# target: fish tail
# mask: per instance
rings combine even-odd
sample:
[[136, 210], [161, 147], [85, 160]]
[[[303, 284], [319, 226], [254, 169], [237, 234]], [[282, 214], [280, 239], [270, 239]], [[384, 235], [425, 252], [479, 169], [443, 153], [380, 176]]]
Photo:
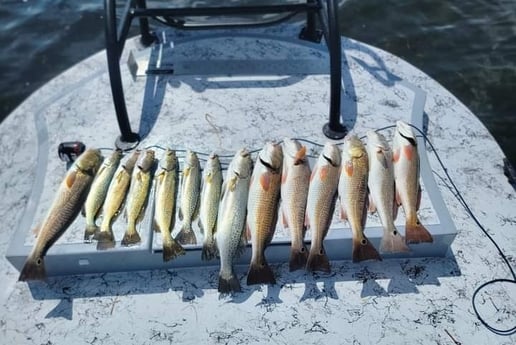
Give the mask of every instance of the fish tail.
[[94, 224], [87, 224], [85, 229], [84, 236], [84, 241], [87, 242], [91, 242], [92, 239], [95, 239], [97, 233], [99, 229], [99, 227]]
[[380, 247], [380, 253], [384, 253], [409, 252], [410, 250], [405, 242], [405, 238], [395, 229], [384, 233], [384, 234], [381, 240]]
[[176, 236], [176, 241], [177, 241], [181, 244], [196, 244], [197, 242], [196, 236], [193, 230], [192, 229], [191, 224], [183, 223], [182, 229], [179, 232]]
[[121, 243], [124, 246], [129, 246], [137, 244], [141, 242], [141, 239], [138, 233], [134, 224], [130, 225], [129, 224], [128, 227], [127, 231], [126, 231], [122, 240]]
[[239, 281], [236, 276], [232, 273], [230, 277], [228, 278], [224, 277], [221, 275], [219, 275], [218, 288], [218, 292], [224, 294], [228, 294], [234, 292], [241, 292], [241, 286]]
[[247, 285], [264, 284], [269, 284], [273, 285], [277, 283], [276, 282], [273, 271], [272, 270], [266, 261], [264, 256], [262, 255], [260, 260], [253, 260], [250, 265], [247, 277]]
[[170, 239], [165, 241], [163, 241], [163, 261], [165, 262], [185, 254], [186, 253], [184, 249], [177, 241], [170, 237]]
[[329, 259], [322, 245], [319, 251], [315, 250], [315, 248], [311, 248], [306, 264], [306, 270], [311, 272], [314, 271], [331, 272], [330, 264]]
[[308, 253], [305, 246], [304, 245], [300, 247], [302, 248], [295, 248], [293, 247], [291, 248], [289, 264], [289, 270], [292, 271], [298, 270], [304, 268], [306, 265], [308, 257]]
[[46, 274], [44, 262], [44, 257], [35, 257], [31, 255], [27, 259], [21, 272], [18, 280], [21, 281], [42, 280], [46, 280]]
[[362, 240], [357, 239], [353, 239], [352, 246], [352, 258], [353, 262], [358, 262], [368, 260], [382, 260], [377, 250], [364, 235]]
[[429, 232], [420, 222], [416, 217], [416, 222], [411, 222], [407, 221], [405, 229], [406, 229], [405, 239], [407, 244], [414, 243], [420, 243], [424, 242], [433, 243], [433, 237]]
[[97, 233], [96, 238], [98, 242], [97, 243], [97, 250], [106, 250], [114, 248], [116, 243], [114, 237], [113, 233], [110, 231], [101, 231]]
[[208, 241], [203, 244], [201, 259], [204, 261], [208, 261], [214, 259], [217, 255], [217, 248], [215, 244], [215, 241], [211, 240], [213, 241]]

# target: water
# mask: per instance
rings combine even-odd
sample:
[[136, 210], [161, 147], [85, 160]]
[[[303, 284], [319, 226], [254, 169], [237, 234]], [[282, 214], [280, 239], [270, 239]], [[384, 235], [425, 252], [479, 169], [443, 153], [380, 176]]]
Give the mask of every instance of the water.
[[[347, 0], [341, 6], [341, 32], [345, 35], [379, 47], [403, 58], [433, 77], [454, 94], [476, 114], [494, 136], [510, 160], [516, 164], [516, 147], [514, 143], [516, 124], [516, 15], [514, 0]], [[12, 110], [35, 90], [66, 69], [104, 47], [103, 16], [103, 2], [98, 0], [73, 1], [29, 0], [20, 1], [0, 0], [0, 46], [2, 50], [0, 57], [0, 120], [6, 117]]]

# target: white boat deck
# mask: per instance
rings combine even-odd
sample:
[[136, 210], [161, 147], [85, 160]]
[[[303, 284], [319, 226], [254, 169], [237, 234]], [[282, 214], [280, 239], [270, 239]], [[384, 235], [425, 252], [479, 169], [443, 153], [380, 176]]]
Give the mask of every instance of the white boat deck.
[[[88, 147], [112, 147], [119, 133], [113, 109], [104, 51], [100, 52], [57, 77], [31, 96], [0, 125], [0, 193], [5, 196], [0, 202], [3, 229], [0, 233], [0, 273], [5, 277], [1, 284], [0, 339], [14, 343], [207, 343], [318, 342], [371, 344], [404, 342], [454, 344], [454, 340], [463, 344], [515, 343], [516, 337], [500, 337], [487, 330], [474, 315], [471, 300], [474, 289], [488, 279], [510, 277], [495, 249], [454, 196], [433, 153], [427, 148], [430, 167], [453, 223], [441, 220], [431, 197], [425, 191], [421, 212], [423, 224], [449, 224], [453, 229], [440, 229], [455, 238], [445, 257], [416, 258], [418, 250], [432, 245], [416, 245], [407, 257], [355, 264], [347, 260], [333, 260], [331, 275], [288, 272], [288, 262], [274, 264], [277, 286], [245, 286], [246, 265], [236, 267], [244, 291], [232, 297], [218, 298], [216, 261], [212, 267], [158, 269], [129, 272], [52, 277], [45, 283], [19, 283], [17, 270], [4, 258], [12, 238], [21, 233], [26, 246], [34, 242], [30, 229], [40, 222], [65, 171], [65, 164], [57, 158], [57, 145], [63, 141], [80, 140]], [[143, 137], [140, 147], [156, 145], [207, 152], [214, 150], [222, 154], [231, 154], [241, 147], [258, 150], [265, 141], [297, 136], [323, 144], [326, 140], [321, 130], [328, 117], [329, 83], [327, 55], [322, 45], [292, 42], [299, 29], [294, 24], [229, 36], [216, 30], [202, 40], [190, 41], [196, 32], [181, 33], [177, 38], [170, 32], [163, 33], [164, 44], [143, 50], [131, 39], [121, 60], [127, 106], [133, 128]], [[398, 119], [422, 124], [466, 201], [514, 264], [516, 220], [516, 193], [503, 174], [502, 152], [484, 126], [462, 103], [428, 76], [402, 60], [383, 51], [343, 37], [343, 122], [361, 137], [368, 130], [392, 125]], [[501, 283], [478, 297], [478, 306], [488, 322], [501, 329], [515, 325], [516, 287]], [[133, 78], [125, 64], [131, 50], [136, 58], [167, 66], [173, 59], [175, 74]], [[57, 243], [82, 245], [83, 221], [80, 217]], [[381, 235], [376, 218], [370, 217], [367, 222], [373, 237]], [[286, 39], [273, 41], [267, 36], [279, 34]], [[278, 242], [287, 237], [279, 227]], [[335, 231], [346, 226], [334, 221]]]

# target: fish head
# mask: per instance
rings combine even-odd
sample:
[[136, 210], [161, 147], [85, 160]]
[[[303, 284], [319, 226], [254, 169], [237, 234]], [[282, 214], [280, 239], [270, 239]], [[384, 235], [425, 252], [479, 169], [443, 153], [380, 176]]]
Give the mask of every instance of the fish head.
[[205, 166], [205, 170], [208, 172], [211, 172], [222, 169], [221, 168], [221, 166], [219, 156], [214, 152], [212, 152], [209, 156]]
[[292, 160], [292, 165], [297, 165], [306, 163], [306, 146], [301, 145], [298, 140], [287, 138], [283, 139], [283, 146], [284, 158], [285, 162], [291, 162]]
[[92, 149], [90, 148], [83, 152], [77, 159], [75, 163], [76, 167], [82, 171], [88, 174], [94, 176], [101, 164], [103, 158], [99, 149]]
[[163, 170], [170, 171], [174, 169], [176, 167], [177, 163], [177, 158], [175, 150], [167, 149], [160, 163], [160, 165]]
[[375, 158], [381, 163], [383, 167], [387, 169], [391, 163], [392, 159], [392, 152], [390, 146], [387, 141], [384, 135], [375, 131], [367, 131], [367, 150], [370, 162]]
[[143, 156], [140, 156], [139, 160], [137, 165], [139, 169], [145, 172], [149, 172], [152, 167], [154, 163], [155, 157], [155, 152], [152, 150], [147, 150]]
[[188, 149], [186, 153], [185, 164], [190, 167], [195, 167], [200, 166], [199, 160], [197, 154], [193, 151], [189, 150]]
[[250, 154], [247, 149], [244, 148], [237, 151], [230, 165], [230, 173], [234, 174], [239, 178], [244, 179], [250, 177], [253, 166], [253, 162]]
[[341, 156], [339, 148], [334, 144], [330, 142], [327, 142], [324, 146], [321, 154], [319, 158], [320, 162], [325, 165], [329, 164], [335, 167], [339, 167], [341, 163]]
[[105, 164], [109, 166], [114, 165], [118, 165], [123, 155], [123, 151], [120, 149], [115, 149], [112, 154], [109, 158], [109, 159], [105, 161]]
[[280, 173], [283, 161], [283, 153], [281, 145], [277, 143], [271, 142], [267, 142], [264, 147], [260, 152], [258, 156], [258, 162], [266, 167], [266, 168], [274, 173]]
[[361, 140], [360, 140], [356, 134], [350, 134], [344, 138], [343, 156], [346, 160], [353, 159], [359, 159], [367, 155], [365, 147]]
[[140, 156], [142, 151], [140, 149], [136, 149], [123, 165], [124, 169], [129, 172], [133, 170], [135, 165], [138, 160]]
[[417, 142], [416, 137], [413, 131], [411, 126], [405, 122], [400, 120], [399, 119], [396, 123], [396, 129], [394, 137], [394, 141], [397, 145], [402, 146], [407, 144], [408, 143], [413, 146], [417, 146]]

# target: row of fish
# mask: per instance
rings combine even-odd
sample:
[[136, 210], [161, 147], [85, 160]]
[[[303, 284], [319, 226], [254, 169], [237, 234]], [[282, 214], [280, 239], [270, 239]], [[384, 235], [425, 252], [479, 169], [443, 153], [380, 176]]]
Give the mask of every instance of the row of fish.
[[[383, 136], [374, 132], [368, 133], [368, 151], [356, 136], [347, 136], [342, 153], [335, 144], [326, 144], [311, 172], [305, 147], [295, 140], [286, 139], [283, 145], [268, 143], [258, 155], [255, 165], [246, 149], [238, 151], [229, 165], [224, 183], [219, 158], [213, 154], [209, 157], [202, 175], [199, 161], [195, 153], [188, 151], [185, 161], [181, 186], [179, 186], [179, 166], [174, 150], [166, 151], [155, 174], [155, 196], [154, 229], [162, 233], [163, 257], [165, 261], [186, 253], [180, 244], [195, 244], [197, 240], [191, 225], [197, 217], [204, 240], [201, 259], [208, 260], [220, 256], [219, 292], [240, 291], [240, 285], [232, 270], [232, 263], [245, 246], [250, 237], [252, 242], [252, 257], [247, 280], [248, 284], [275, 283], [274, 275], [266, 261], [264, 251], [272, 239], [277, 222], [280, 199], [282, 223], [291, 233], [291, 248], [290, 269], [330, 270], [329, 260], [324, 251], [323, 241], [330, 226], [338, 196], [342, 218], [349, 220], [353, 233], [353, 261], [381, 258], [363, 232], [369, 195], [369, 209], [378, 211], [384, 230], [380, 252], [399, 252], [408, 251], [405, 241], [393, 225], [398, 204], [402, 204], [407, 218], [406, 237], [408, 243], [431, 242], [432, 238], [416, 217], [420, 195], [418, 158], [415, 138], [410, 127], [402, 122], [398, 122], [394, 140], [393, 154]], [[102, 159], [99, 151], [90, 149], [80, 156], [61, 185], [56, 198], [42, 226], [36, 243], [20, 275], [20, 280], [43, 279], [45, 275], [43, 261], [44, 254], [73, 221], [84, 203], [83, 212], [86, 218], [85, 239], [95, 238], [99, 250], [113, 248], [116, 242], [111, 227], [124, 205], [127, 221], [127, 230], [122, 240], [122, 245], [131, 245], [141, 241], [135, 226], [144, 216], [150, 189], [155, 158], [152, 150], [134, 152], [126, 162], [119, 167], [122, 156], [121, 151], [116, 151], [100, 165]], [[177, 192], [180, 187], [181, 193], [178, 216], [183, 223], [175, 239], [171, 235], [175, 222]], [[312, 230], [312, 239], [309, 253], [303, 241], [307, 227]], [[99, 214], [103, 214], [100, 228], [95, 224]]]

